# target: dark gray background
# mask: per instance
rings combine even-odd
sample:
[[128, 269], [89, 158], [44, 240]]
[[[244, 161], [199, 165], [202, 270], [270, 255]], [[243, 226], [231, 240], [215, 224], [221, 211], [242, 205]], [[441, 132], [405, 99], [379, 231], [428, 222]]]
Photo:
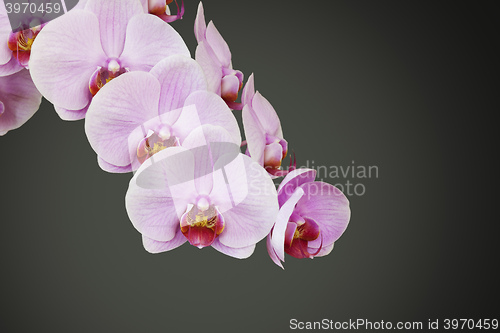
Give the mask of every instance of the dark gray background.
[[[0, 138], [1, 210], [0, 256], [1, 274], [0, 297], [0, 332], [287, 332], [290, 318], [309, 322], [326, 318], [339, 321], [362, 318], [374, 321], [424, 321], [440, 318], [498, 318], [498, 216], [492, 211], [497, 205], [498, 140], [490, 115], [499, 108], [492, 97], [498, 94], [498, 56], [492, 3], [482, 2], [462, 6], [458, 2], [376, 1], [204, 1], [207, 20], [213, 19], [232, 49], [234, 67], [248, 75], [254, 71], [257, 89], [271, 101], [281, 118], [284, 134], [302, 166], [308, 161], [324, 166], [377, 165], [380, 177], [369, 179], [324, 179], [332, 184], [350, 180], [367, 186], [365, 196], [350, 196], [352, 215], [350, 225], [329, 256], [312, 260], [300, 260], [287, 256], [284, 272], [269, 260], [264, 242], [259, 243], [253, 256], [246, 260], [233, 259], [208, 248], [200, 250], [187, 244], [171, 252], [151, 256], [143, 249], [140, 236], [129, 221], [123, 203], [130, 175], [111, 175], [99, 170], [95, 156], [86, 139], [82, 122], [62, 122], [47, 101], [26, 125]], [[184, 20], [173, 23], [194, 53], [195, 41], [192, 30], [197, 3], [187, 0]]]

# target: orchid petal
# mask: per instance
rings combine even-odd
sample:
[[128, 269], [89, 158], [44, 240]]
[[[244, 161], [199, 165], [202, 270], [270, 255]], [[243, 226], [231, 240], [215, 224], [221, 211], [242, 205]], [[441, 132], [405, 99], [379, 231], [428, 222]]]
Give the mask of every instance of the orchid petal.
[[127, 27], [125, 45], [122, 53], [120, 57], [123, 67], [127, 68], [132, 71], [137, 70], [148, 71], [160, 61], [169, 56], [177, 54], [190, 57], [190, 53], [181, 36], [168, 24], [164, 22], [156, 16], [143, 14], [135, 16], [130, 19]]
[[156, 154], [143, 163], [130, 182], [126, 197], [126, 207], [130, 218], [135, 227], [144, 235], [155, 240], [164, 241], [171, 240], [175, 235], [177, 229], [180, 225], [180, 218], [185, 213], [189, 203], [193, 201], [195, 194], [193, 182], [194, 166], [192, 154], [188, 151], [181, 147], [171, 147]]
[[241, 145], [241, 136], [236, 118], [223, 100], [216, 94], [206, 91], [200, 91], [192, 92], [186, 99], [184, 103], [185, 108], [192, 107], [193, 112], [182, 112], [179, 118], [173, 126], [178, 137], [182, 142], [187, 135], [198, 126], [205, 124], [210, 124], [216, 126], [220, 126], [224, 128], [228, 131], [232, 138], [231, 142]]
[[203, 70], [206, 77], [208, 87], [206, 88], [210, 91], [215, 93], [219, 95], [221, 94], [221, 86], [222, 74], [221, 65], [219, 61], [209, 54], [211, 53], [206, 41], [201, 41], [196, 48], [195, 57], [196, 60]]
[[249, 246], [241, 248], [234, 248], [226, 246], [219, 241], [219, 239], [217, 239], [212, 243], [212, 247], [218, 251], [229, 256], [239, 259], [245, 259], [251, 256], [255, 250], [256, 244], [253, 244]]
[[204, 15], [204, 11], [203, 6], [201, 1], [198, 6], [197, 13], [197, 15], [195, 19], [194, 31], [197, 42], [199, 43], [205, 40], [206, 40], [206, 23]]
[[212, 21], [210, 21], [207, 27], [206, 32], [206, 39], [211, 48], [212, 49], [223, 66], [228, 68], [231, 67], [231, 53], [227, 44], [220, 33], [218, 31]]
[[290, 198], [282, 205], [277, 216], [276, 222], [274, 226], [271, 239], [271, 243], [278, 257], [282, 261], [284, 261], [284, 255], [285, 233], [288, 223], [297, 203], [304, 194], [304, 192], [301, 188], [297, 188]]
[[[334, 243], [331, 244], [326, 246], [323, 246], [319, 252], [313, 256], [318, 257], [319, 257], [328, 255], [332, 251], [334, 247]], [[309, 246], [308, 249], [307, 251], [310, 253], [316, 253], [318, 250], [318, 248], [316, 248]], [[312, 243], [313, 242], [309, 242], [309, 245]]]
[[186, 98], [193, 92], [199, 90], [207, 90], [206, 81], [202, 69], [193, 59], [179, 55], [173, 55], [161, 61], [151, 69], [150, 73], [157, 78], [161, 86], [161, 94], [159, 104], [159, 110], [163, 112], [175, 109], [182, 107]]
[[11, 32], [11, 27], [9, 19], [3, 1], [0, 1], [0, 66], [5, 64], [9, 62], [12, 57], [12, 52], [9, 48], [7, 44], [8, 39]]
[[95, 15], [90, 12], [79, 10], [73, 10], [46, 25], [38, 35], [32, 46], [31, 55], [29, 66], [34, 83], [44, 97], [57, 106], [72, 110], [78, 110], [84, 108], [89, 102], [89, 79], [100, 63], [104, 62], [106, 58], [99, 41], [99, 24]]
[[241, 99], [243, 105], [247, 105], [252, 106], [252, 100], [255, 94], [254, 81], [254, 74], [252, 73], [248, 79], [243, 89]]
[[314, 182], [316, 175], [316, 170], [304, 168], [299, 168], [301, 169], [296, 169], [287, 174], [283, 180], [278, 188], [278, 201], [281, 206], [286, 202], [295, 191], [297, 187], [305, 183]]
[[132, 178], [126, 196], [126, 209], [130, 219], [135, 228], [143, 235], [152, 239], [160, 241], [169, 241], [174, 237], [180, 224], [179, 219], [176, 213], [176, 209], [174, 202], [167, 189], [162, 190], [152, 189], [144, 189], [136, 184], [136, 178]]
[[[18, 72], [25, 68], [19, 64], [18, 60], [14, 57], [12, 57], [6, 64], [0, 65], [0, 76], [7, 76]], [[10, 50], [11, 54], [13, 53]]]
[[219, 168], [230, 162], [239, 155], [239, 143], [235, 143], [229, 133], [223, 127], [207, 124], [199, 127], [191, 132], [187, 138], [183, 141], [182, 146], [193, 151], [195, 162], [195, 183], [198, 194], [202, 194], [209, 195], [213, 186], [213, 172]]
[[252, 107], [259, 121], [266, 133], [277, 137], [281, 139], [283, 138], [279, 117], [274, 109], [267, 99], [265, 99], [258, 91], [253, 98], [252, 103]]
[[255, 244], [266, 236], [270, 231], [276, 219], [278, 208], [276, 197], [276, 190], [272, 180], [264, 169], [246, 155], [240, 154], [235, 159], [214, 173], [214, 186], [210, 196], [213, 203], [219, 210], [224, 217], [226, 222], [225, 229], [219, 237], [220, 242], [224, 245], [237, 248], [249, 246]]
[[[287, 222], [284, 234], [284, 244], [287, 249], [287, 250], [291, 248], [292, 243], [294, 240], [295, 231], [297, 230], [297, 224], [293, 222]], [[297, 239], [298, 242], [302, 240], [298, 239]]]
[[124, 48], [126, 32], [129, 21], [133, 16], [140, 14], [144, 14], [143, 9], [139, 1], [135, 0], [108, 0], [104, 1], [98, 0], [89, 0], [85, 6], [85, 10], [93, 12], [97, 17], [99, 21], [100, 40], [103, 49], [108, 57], [118, 58], [121, 54]]
[[144, 13], [148, 13], [149, 11], [149, 0], [140, 0], [141, 6], [142, 4], [143, 11]]
[[114, 173], [125, 173], [132, 172], [132, 165], [130, 164], [126, 166], [116, 166], [107, 162], [100, 157], [98, 155], [98, 164], [101, 169], [107, 172]]
[[264, 151], [266, 144], [266, 138], [265, 133], [259, 122], [256, 118], [250, 106], [245, 105], [242, 111], [242, 120], [249, 153], [252, 158], [261, 165], [264, 165]]
[[266, 241], [266, 245], [268, 253], [273, 262], [277, 265], [283, 269], [285, 269], [284, 268], [273, 247], [271, 244], [271, 238], [272, 232], [267, 236]]
[[83, 108], [79, 110], [70, 110], [56, 106], [54, 106], [54, 108], [57, 113], [62, 120], [69, 121], [74, 121], [84, 119], [90, 105], [90, 101], [88, 105]]
[[[322, 182], [303, 183], [300, 187], [304, 190], [304, 195], [297, 204], [296, 212], [305, 218], [312, 218], [320, 227], [320, 231], [323, 237], [323, 242], [324, 246], [330, 245], [340, 237], [346, 229], [349, 223], [350, 215], [349, 201], [341, 191], [333, 185]], [[317, 239], [309, 242], [309, 246], [318, 249], [321, 239]]]
[[41, 102], [41, 95], [35, 87], [31, 79], [30, 74], [26, 69], [9, 76], [0, 77], [0, 103], [2, 106], [0, 113], [0, 135], [4, 135], [10, 130], [18, 128], [30, 119], [38, 109]]
[[[104, 86], [94, 98], [87, 114], [85, 125], [85, 130], [90, 144], [97, 154], [107, 162], [116, 166], [127, 166], [132, 162], [131, 157], [139, 142], [144, 136], [140, 128], [144, 123], [158, 115], [158, 104], [160, 92], [160, 86], [157, 81], [151, 74], [144, 72], [131, 72], [122, 75], [112, 80]], [[134, 147], [130, 147], [129, 140], [132, 144], [136, 143]], [[136, 140], [130, 140], [132, 134]]]
[[154, 240], [145, 236], [142, 237], [143, 241], [143, 245], [146, 250], [151, 253], [159, 253], [169, 251], [175, 249], [183, 244], [187, 241], [186, 237], [182, 233], [179, 226], [174, 238], [166, 242]]
[[162, 189], [152, 189], [140, 187], [136, 183], [136, 176], [131, 181], [126, 196], [126, 208], [130, 219], [135, 228], [145, 236], [152, 239], [162, 241], [168, 241], [174, 238], [180, 223], [179, 222], [178, 211], [170, 192], [168, 188]]
[[168, 195], [174, 199], [177, 211], [177, 215], [179, 219], [185, 213], [187, 205], [195, 201], [197, 195], [194, 183], [194, 157], [192, 152], [182, 147], [170, 147], [159, 152], [145, 161], [137, 171], [136, 176], [138, 186], [148, 189], [157, 189], [165, 191], [165, 195]]

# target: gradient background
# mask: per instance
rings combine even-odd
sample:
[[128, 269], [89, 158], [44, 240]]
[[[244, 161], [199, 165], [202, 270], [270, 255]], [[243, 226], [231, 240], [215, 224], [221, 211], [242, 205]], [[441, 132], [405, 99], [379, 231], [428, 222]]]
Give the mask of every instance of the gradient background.
[[[352, 213], [350, 225], [329, 256], [309, 260], [287, 257], [284, 272], [270, 261], [263, 240], [252, 257], [245, 260], [232, 259], [210, 248], [199, 250], [187, 244], [171, 252], [152, 255], [143, 250], [141, 238], [128, 219], [123, 201], [131, 175], [113, 175], [100, 170], [84, 132], [84, 121], [62, 122], [46, 100], [28, 124], [0, 138], [1, 209], [0, 258], [0, 332], [288, 332], [291, 317], [303, 322], [328, 318], [336, 321], [363, 318], [373, 321], [423, 321], [440, 318], [498, 318], [498, 216], [492, 213], [498, 202], [498, 147], [497, 126], [489, 119], [494, 110], [493, 94], [498, 94], [498, 36], [492, 32], [498, 18], [491, 1], [460, 6], [457, 2], [375, 1], [263, 1], [204, 1], [207, 20], [213, 20], [232, 50], [234, 68], [244, 71], [246, 78], [254, 71], [257, 89], [268, 98], [280, 115], [285, 136], [297, 156], [299, 165], [347, 166], [351, 165], [378, 166], [380, 177], [369, 179], [324, 179], [331, 183], [364, 183], [367, 192], [362, 196], [349, 196]], [[173, 23], [194, 54], [195, 42], [192, 30], [197, 2], [187, 0], [184, 20]]]

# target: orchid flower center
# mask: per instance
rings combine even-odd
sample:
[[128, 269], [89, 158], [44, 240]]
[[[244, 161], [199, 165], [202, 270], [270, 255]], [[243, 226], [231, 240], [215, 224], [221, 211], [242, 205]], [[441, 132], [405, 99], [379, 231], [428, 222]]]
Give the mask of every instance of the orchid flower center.
[[138, 160], [141, 164], [149, 158], [155, 154], [169, 147], [178, 146], [180, 141], [173, 135], [172, 130], [169, 125], [163, 124], [154, 130], [149, 130], [145, 138], [140, 141], [137, 150], [137, 156]]
[[43, 27], [40, 25], [35, 27], [10, 33], [8, 41], [8, 45], [9, 49], [13, 52], [13, 56], [19, 61], [21, 65], [26, 66], [28, 62], [30, 53], [32, 45], [36, 37]]
[[31, 46], [35, 40], [35, 39], [38, 34], [42, 29], [41, 25], [33, 28], [10, 33], [8, 44], [10, 50], [14, 52], [23, 51], [31, 51]]
[[217, 237], [221, 234], [224, 229], [224, 222], [222, 216], [214, 205], [211, 205], [209, 199], [205, 197], [201, 197], [197, 201], [196, 205], [190, 205], [185, 213], [182, 217], [180, 222], [181, 230], [184, 235], [192, 245], [202, 248], [211, 245]]
[[112, 58], [114, 59], [108, 59], [106, 67], [97, 67], [96, 71], [92, 75], [89, 81], [89, 90], [94, 97], [100, 89], [107, 83], [113, 79], [124, 73], [129, 71], [128, 69], [121, 66], [119, 59]]
[[276, 171], [280, 170], [282, 160], [286, 157], [287, 153], [287, 142], [283, 139], [267, 134], [266, 137], [266, 145], [264, 151], [264, 168], [271, 174]]
[[319, 225], [314, 220], [307, 218], [303, 218], [294, 214], [291, 218], [297, 222], [289, 221], [287, 227], [285, 234], [285, 252], [294, 257], [299, 258], [312, 258], [319, 253], [322, 247], [322, 242], [316, 253], [308, 253], [308, 243], [317, 239], [321, 235]]

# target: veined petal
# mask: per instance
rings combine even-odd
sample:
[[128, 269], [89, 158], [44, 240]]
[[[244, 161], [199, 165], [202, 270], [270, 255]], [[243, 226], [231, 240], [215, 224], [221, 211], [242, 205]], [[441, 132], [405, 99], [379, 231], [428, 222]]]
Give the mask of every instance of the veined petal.
[[0, 1], [0, 67], [5, 64], [9, 62], [12, 57], [12, 51], [8, 48], [7, 43], [11, 31], [12, 31], [9, 19], [3, 1]]
[[291, 196], [293, 194], [297, 187], [305, 183], [314, 182], [316, 175], [316, 170], [304, 168], [300, 168], [292, 171], [288, 174], [286, 176], [280, 184], [278, 188], [278, 200], [281, 207]]
[[160, 61], [169, 56], [177, 54], [190, 57], [190, 53], [182, 38], [169, 24], [165, 24], [161, 19], [153, 15], [142, 14], [132, 17], [127, 25], [125, 45], [122, 55], [120, 56], [123, 66], [133, 71], [136, 70], [148, 71]]
[[260, 123], [266, 132], [267, 133], [280, 138], [283, 138], [283, 135], [281, 127], [279, 118], [276, 112], [268, 100], [263, 97], [258, 91], [253, 98], [252, 103], [252, 107]]
[[137, 171], [135, 176], [137, 180], [136, 184], [141, 187], [147, 189], [157, 189], [165, 191], [173, 198], [177, 208], [177, 215], [179, 219], [185, 213], [187, 204], [194, 202], [198, 194], [197, 194], [194, 183], [194, 157], [192, 152], [182, 147], [170, 147], [159, 152], [145, 161]]
[[[346, 229], [349, 223], [350, 215], [349, 201], [342, 192], [333, 185], [322, 182], [303, 183], [300, 187], [304, 190], [304, 195], [297, 204], [296, 211], [303, 217], [313, 219], [320, 227], [320, 231], [323, 238], [323, 245], [326, 246], [330, 245], [340, 237]], [[309, 242], [309, 246], [318, 249], [322, 240], [320, 238]]]
[[222, 36], [218, 31], [212, 21], [210, 21], [207, 27], [206, 32], [206, 39], [211, 48], [212, 49], [223, 66], [223, 67], [230, 68], [231, 66], [231, 53], [229, 48]]
[[198, 194], [209, 195], [213, 187], [213, 172], [223, 167], [239, 155], [240, 149], [240, 142], [234, 142], [230, 134], [222, 126], [214, 126], [209, 124], [205, 124], [192, 131], [187, 138], [183, 141], [182, 146], [193, 152], [195, 164], [195, 183]]
[[10, 61], [2, 65], [0, 65], [0, 76], [7, 76], [18, 72], [25, 68], [24, 67], [20, 65], [18, 61], [15, 57], [11, 57]]
[[132, 165], [130, 164], [126, 166], [116, 166], [107, 162], [100, 157], [98, 155], [98, 164], [101, 169], [107, 172], [114, 173], [125, 173], [132, 172]]
[[254, 74], [252, 73], [249, 77], [243, 89], [241, 99], [243, 105], [247, 105], [252, 106], [252, 100], [255, 94], [254, 81]]
[[143, 9], [140, 2], [136, 0], [108, 0], [104, 1], [98, 0], [88, 0], [85, 10], [93, 12], [97, 16], [99, 23], [100, 40], [103, 48], [108, 57], [118, 58], [121, 54], [124, 48], [126, 32], [129, 21], [133, 16], [140, 14], [144, 14]]
[[258, 120], [257, 120], [253, 111], [249, 105], [244, 105], [242, 112], [242, 120], [249, 153], [252, 158], [262, 166], [264, 165], [264, 151], [266, 144], [266, 135]]
[[278, 208], [276, 197], [276, 191], [273, 181], [264, 169], [246, 155], [241, 154], [221, 169], [214, 173], [214, 186], [210, 196], [212, 202], [219, 210], [224, 217], [226, 223], [224, 231], [219, 237], [220, 242], [224, 245], [237, 248], [249, 246], [255, 244], [266, 236], [270, 231], [276, 219]]
[[256, 244], [253, 244], [249, 246], [241, 248], [234, 248], [226, 246], [221, 243], [218, 238], [212, 243], [212, 247], [218, 251], [229, 256], [239, 259], [245, 259], [251, 256], [255, 250]]
[[284, 268], [273, 247], [271, 243], [271, 237], [272, 231], [266, 238], [266, 245], [268, 253], [272, 261], [277, 265], [283, 269], [285, 269]]
[[168, 241], [162, 242], [164, 241], [157, 241], [147, 237], [143, 235], [143, 245], [146, 250], [151, 253], [159, 253], [169, 251], [175, 249], [183, 244], [187, 241], [186, 237], [182, 234], [180, 226], [178, 229], [174, 238]]
[[[200, 90], [192, 93], [184, 100], [184, 109], [173, 127], [175, 131], [182, 143], [185, 137], [193, 130], [203, 124], [209, 124], [223, 127], [230, 134], [232, 138], [231, 142], [241, 144], [241, 136], [236, 118], [222, 98], [215, 94], [207, 91]], [[189, 110], [192, 112], [184, 112]]]
[[205, 74], [208, 86], [208, 90], [217, 94], [217, 95], [221, 95], [221, 85], [222, 75], [223, 75], [220, 62], [216, 58], [212, 57], [209, 47], [205, 41], [201, 41], [196, 48], [195, 57], [196, 60], [203, 70], [204, 74]]
[[[314, 253], [319, 252], [313, 256], [318, 257], [329, 255], [328, 254], [332, 251], [334, 247], [334, 243], [331, 244], [326, 246], [323, 246], [320, 251], [318, 252], [318, 248], [309, 246], [307, 250], [310, 253]], [[313, 243], [314, 242], [309, 242], [309, 245]]]
[[141, 187], [136, 184], [136, 176], [130, 182], [125, 200], [127, 213], [133, 225], [140, 233], [149, 238], [160, 241], [168, 241], [174, 238], [180, 223], [179, 219], [177, 215], [176, 207], [168, 189], [146, 189]]
[[0, 135], [4, 135], [10, 130], [18, 128], [31, 118], [38, 109], [41, 102], [41, 95], [35, 87], [31, 79], [30, 74], [26, 69], [9, 76], [0, 77], [0, 102], [2, 105], [0, 115]]
[[[127, 166], [132, 162], [131, 157], [138, 144], [145, 134], [136, 130], [144, 123], [158, 115], [158, 104], [160, 93], [160, 86], [157, 80], [151, 74], [137, 71], [124, 74], [112, 80], [104, 86], [94, 98], [87, 114], [85, 125], [85, 130], [90, 144], [96, 153], [107, 162], [116, 166]], [[138, 135], [137, 141], [131, 139], [131, 135]]]
[[290, 198], [282, 205], [277, 216], [276, 222], [273, 229], [271, 239], [271, 244], [276, 253], [276, 254], [281, 261], [284, 261], [284, 257], [285, 233], [288, 223], [297, 203], [304, 194], [304, 192], [301, 188], [297, 188]]
[[61, 107], [55, 106], [54, 107], [55, 110], [59, 116], [62, 120], [71, 121], [80, 120], [85, 118], [87, 112], [90, 105], [90, 101], [85, 107], [79, 110], [69, 110]]
[[99, 64], [105, 61], [106, 57], [100, 43], [99, 36], [99, 24], [97, 18], [93, 13], [77, 9], [71, 11], [46, 25], [38, 35], [32, 46], [29, 66], [31, 75], [36, 86], [43, 96], [55, 105], [72, 110], [78, 110], [84, 108], [89, 102], [89, 79]]
[[127, 211], [132, 222], [141, 233], [154, 240], [167, 241], [173, 238], [180, 224], [181, 217], [186, 211], [189, 205], [197, 196], [193, 183], [194, 165], [191, 152], [181, 147], [171, 147], [156, 154], [144, 162], [131, 180], [126, 198]]
[[162, 113], [182, 107], [187, 97], [193, 92], [199, 90], [206, 90], [207, 84], [202, 69], [193, 59], [180, 55], [173, 55], [161, 61], [151, 69], [150, 73], [157, 78], [161, 86], [161, 94], [159, 104], [159, 110]]
[[203, 42], [206, 38], [206, 23], [204, 15], [204, 11], [203, 6], [201, 0], [200, 2], [197, 11], [197, 15], [195, 19], [194, 30], [195, 36], [198, 43]]

